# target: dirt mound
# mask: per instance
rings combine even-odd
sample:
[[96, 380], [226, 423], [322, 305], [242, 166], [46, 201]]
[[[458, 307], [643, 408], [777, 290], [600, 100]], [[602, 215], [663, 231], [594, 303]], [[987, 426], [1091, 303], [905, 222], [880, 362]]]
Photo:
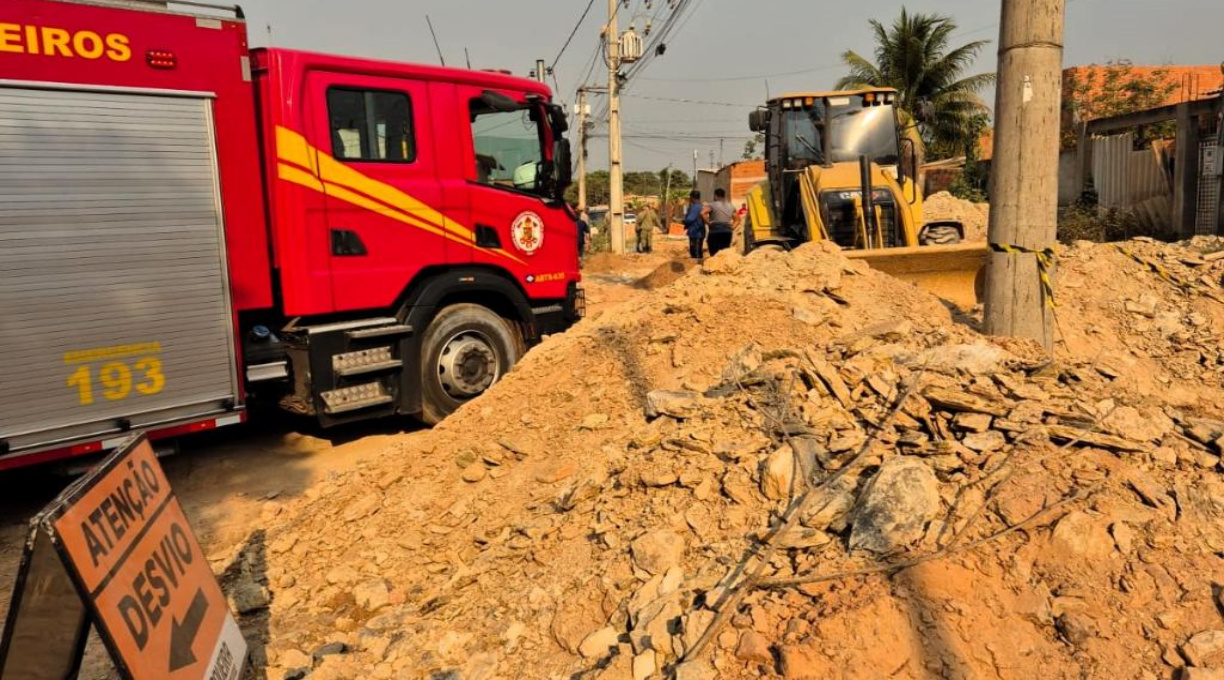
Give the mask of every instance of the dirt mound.
[[1218, 443], [1224, 427], [1116, 387], [1117, 378], [1086, 359], [1051, 365], [1028, 343], [990, 341], [953, 321], [938, 300], [816, 243], [789, 253], [721, 254], [653, 295], [610, 310], [537, 348], [502, 383], [431, 432], [389, 448], [384, 459], [330, 479], [300, 498], [266, 504], [266, 539], [235, 568], [271, 592], [266, 651], [270, 677], [352, 678], [665, 677], [685, 678], [1076, 677], [1123, 668], [1136, 677], [1169, 677], [1174, 666], [1219, 664], [1221, 619], [1212, 590], [1224, 545], [1224, 486], [1218, 478]]
[[1117, 245], [1079, 242], [1060, 253], [1057, 281], [1059, 351], [1089, 363], [1116, 379], [1118, 386], [1136, 394], [1158, 398], [1179, 407], [1217, 411], [1224, 398], [1224, 290], [1219, 283], [1224, 272], [1224, 239], [1202, 238], [1179, 244], [1166, 244], [1148, 240], [1135, 240]]
[[923, 218], [925, 223], [944, 221], [954, 221], [962, 223], [965, 229], [965, 240], [974, 242], [985, 241], [987, 237], [989, 214], [989, 203], [975, 203], [957, 198], [948, 192], [938, 192], [926, 198], [923, 207]]

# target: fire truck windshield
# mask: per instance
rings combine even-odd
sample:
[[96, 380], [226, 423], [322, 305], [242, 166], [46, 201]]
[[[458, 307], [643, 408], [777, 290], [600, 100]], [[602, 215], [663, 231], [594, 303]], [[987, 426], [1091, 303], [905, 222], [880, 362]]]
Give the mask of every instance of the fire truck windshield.
[[538, 114], [538, 107], [528, 104], [513, 110], [494, 110], [484, 107], [479, 99], [472, 103], [472, 131], [476, 154], [477, 174], [479, 183], [545, 196], [550, 183], [542, 174], [546, 169], [544, 147], [544, 118]]
[[864, 105], [862, 96], [829, 99], [828, 109], [829, 119], [826, 132], [829, 136], [830, 159], [832, 163], [857, 162], [862, 155], [866, 155], [872, 162], [884, 166], [897, 165], [900, 154], [894, 106], [888, 105]]

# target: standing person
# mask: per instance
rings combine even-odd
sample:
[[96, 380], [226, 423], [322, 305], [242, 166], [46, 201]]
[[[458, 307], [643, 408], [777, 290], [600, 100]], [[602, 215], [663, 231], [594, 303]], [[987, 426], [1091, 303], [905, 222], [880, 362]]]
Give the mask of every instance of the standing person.
[[703, 244], [706, 233], [706, 214], [701, 199], [701, 193], [694, 189], [690, 194], [690, 200], [683, 223], [689, 240], [690, 248], [690, 257], [697, 260], [703, 259]]
[[654, 232], [659, 226], [659, 219], [656, 211], [651, 205], [647, 205], [638, 213], [637, 232], [637, 253], [648, 253], [652, 252], [652, 245]]
[[575, 208], [575, 214], [577, 214], [576, 226], [577, 228], [578, 252], [580, 259], [585, 255], [586, 248], [589, 242], [590, 234], [589, 218], [585, 210], [579, 211]]
[[734, 229], [739, 220], [739, 216], [736, 209], [727, 199], [726, 191], [719, 187], [715, 192], [715, 201], [709, 206], [709, 220], [710, 224], [708, 242], [709, 251], [712, 256], [725, 249], [730, 247]]

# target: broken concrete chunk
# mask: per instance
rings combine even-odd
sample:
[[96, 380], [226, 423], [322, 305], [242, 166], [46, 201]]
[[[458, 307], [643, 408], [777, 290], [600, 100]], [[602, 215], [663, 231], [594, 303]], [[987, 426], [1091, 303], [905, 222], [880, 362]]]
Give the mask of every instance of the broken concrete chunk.
[[1182, 646], [1181, 651], [1190, 665], [1196, 667], [1216, 666], [1219, 661], [1224, 660], [1224, 630], [1210, 630], [1196, 633]]
[[608, 655], [611, 649], [617, 647], [619, 635], [615, 628], [609, 626], [595, 631], [588, 635], [579, 645], [579, 652], [585, 659], [599, 659]]
[[630, 547], [634, 565], [646, 572], [653, 575], [663, 575], [673, 567], [678, 566], [685, 548], [684, 538], [675, 532], [668, 530], [659, 530], [644, 534], [635, 540]]
[[680, 420], [689, 419], [700, 413], [704, 405], [704, 398], [699, 393], [687, 391], [654, 390], [647, 394], [646, 416], [651, 419], [666, 416]]
[[906, 548], [916, 543], [924, 536], [927, 525], [939, 512], [941, 503], [938, 481], [929, 467], [924, 463], [911, 457], [894, 457], [886, 460], [864, 491], [854, 512], [850, 544], [851, 549], [885, 554]]
[[785, 500], [802, 492], [796, 472], [795, 453], [789, 444], [784, 444], [768, 456], [763, 464], [760, 485], [762, 493], [771, 500]]
[[1008, 409], [1004, 404], [993, 402], [978, 396], [962, 391], [936, 387], [926, 389], [923, 394], [930, 403], [938, 408], [949, 411], [961, 413], [977, 413], [1003, 417], [1007, 415]]

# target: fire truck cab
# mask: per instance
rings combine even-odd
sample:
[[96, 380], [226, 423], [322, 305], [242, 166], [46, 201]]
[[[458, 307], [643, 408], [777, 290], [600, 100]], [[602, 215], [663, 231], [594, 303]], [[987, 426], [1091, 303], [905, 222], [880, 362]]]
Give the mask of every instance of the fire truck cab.
[[330, 424], [395, 415], [414, 415], [434, 424], [499, 380], [542, 335], [563, 330], [583, 315], [575, 218], [562, 201], [571, 170], [565, 115], [543, 84], [509, 75], [249, 47], [240, 9], [177, 12], [164, 7], [63, 0], [7, 0], [0, 8], [0, 377], [0, 468], [101, 450], [131, 429], [172, 436], [244, 420], [249, 395]]

